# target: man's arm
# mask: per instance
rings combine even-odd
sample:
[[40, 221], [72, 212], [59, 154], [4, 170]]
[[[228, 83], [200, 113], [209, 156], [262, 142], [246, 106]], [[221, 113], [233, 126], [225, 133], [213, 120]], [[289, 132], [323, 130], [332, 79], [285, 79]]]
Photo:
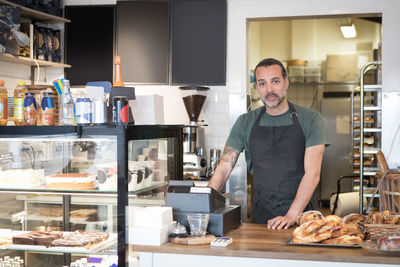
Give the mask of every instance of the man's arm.
[[215, 170], [214, 174], [208, 184], [209, 187], [211, 187], [216, 190], [219, 191], [221, 190], [228, 179], [236, 163], [239, 156], [240, 152], [229, 146], [225, 146], [224, 149], [222, 157], [220, 161]]
[[286, 215], [284, 216], [278, 216], [268, 221], [268, 228], [277, 229], [288, 228], [295, 223], [296, 219], [303, 211], [311, 199], [320, 179], [320, 175], [323, 155], [324, 154], [325, 144], [313, 146], [306, 148], [305, 152], [304, 163], [305, 173], [301, 181], [295, 198]]

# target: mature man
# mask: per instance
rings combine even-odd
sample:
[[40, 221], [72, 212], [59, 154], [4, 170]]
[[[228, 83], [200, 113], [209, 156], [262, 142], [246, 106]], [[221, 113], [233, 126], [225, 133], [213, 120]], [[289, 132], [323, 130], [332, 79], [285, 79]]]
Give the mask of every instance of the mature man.
[[267, 223], [269, 228], [275, 229], [288, 228], [294, 224], [297, 217], [305, 210], [316, 209], [317, 205], [313, 197], [313, 193], [319, 182], [323, 154], [327, 140], [323, 117], [314, 110], [289, 103], [286, 97], [289, 82], [285, 68], [279, 60], [268, 58], [261, 61], [255, 68], [255, 75], [256, 87], [264, 106], [240, 116], [233, 127], [226, 143], [222, 157], [208, 186], [217, 190], [221, 189], [228, 179], [240, 153], [244, 150], [249, 171], [254, 174], [253, 183], [253, 223]]

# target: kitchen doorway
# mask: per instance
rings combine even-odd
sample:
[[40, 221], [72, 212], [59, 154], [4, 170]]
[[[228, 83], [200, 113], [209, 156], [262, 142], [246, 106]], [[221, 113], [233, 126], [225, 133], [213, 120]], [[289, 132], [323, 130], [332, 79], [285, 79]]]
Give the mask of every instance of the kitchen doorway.
[[[254, 68], [258, 62], [265, 58], [272, 57], [281, 61], [287, 69], [290, 81], [290, 85], [287, 94], [288, 100], [299, 105], [314, 109], [320, 112], [323, 101], [325, 88], [338, 88], [338, 90], [351, 90], [360, 83], [360, 70], [366, 63], [374, 60], [374, 54], [382, 44], [382, 14], [355, 14], [343, 16], [296, 17], [280, 18], [268, 18], [248, 19], [247, 24], [247, 103], [248, 111], [256, 109], [262, 105], [255, 87], [254, 78]], [[336, 192], [337, 172], [348, 176], [352, 171], [349, 157], [350, 145], [331, 153], [325, 152], [324, 164], [335, 158], [345, 159], [341, 169], [331, 173], [324, 172], [321, 176], [321, 181], [316, 193], [321, 208], [330, 208], [330, 195]], [[326, 150], [338, 147], [337, 140], [347, 140], [350, 144], [350, 133], [341, 132], [341, 139], [335, 138], [336, 132], [327, 134], [331, 144]], [[356, 35], [350, 38], [345, 38], [341, 30], [341, 26], [355, 27]], [[247, 173], [248, 195], [252, 197], [252, 175]], [[251, 201], [249, 197], [247, 202], [249, 219], [251, 212]], [[343, 103], [345, 107], [350, 103], [348, 98], [342, 98]], [[344, 185], [344, 190], [351, 190], [351, 185]]]

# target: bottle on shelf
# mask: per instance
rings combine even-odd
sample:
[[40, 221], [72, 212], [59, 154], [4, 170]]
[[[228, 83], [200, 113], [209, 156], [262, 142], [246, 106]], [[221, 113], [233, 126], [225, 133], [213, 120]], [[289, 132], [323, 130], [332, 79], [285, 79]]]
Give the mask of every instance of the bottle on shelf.
[[115, 56], [114, 60], [115, 70], [115, 77], [113, 83], [113, 87], [124, 87], [124, 84], [121, 77], [121, 56]]
[[4, 86], [5, 82], [2, 80], [0, 80], [0, 126], [4, 126], [7, 125], [8, 119], [8, 112], [7, 108], [8, 108], [7, 102], [8, 94], [7, 90]]
[[72, 96], [70, 90], [70, 81], [64, 79], [63, 82], [63, 88], [61, 98], [61, 107], [59, 110], [59, 124], [62, 125], [74, 125], [74, 105]]
[[14, 123], [17, 127], [18, 126], [24, 125], [24, 113], [23, 108], [25, 96], [25, 93], [28, 92], [25, 81], [17, 81], [17, 86], [14, 91]]
[[24, 125], [26, 125], [35, 126], [37, 122], [37, 105], [35, 97], [35, 93], [31, 92], [27, 92], [26, 94], [25, 92], [24, 106], [23, 104], [24, 121]]

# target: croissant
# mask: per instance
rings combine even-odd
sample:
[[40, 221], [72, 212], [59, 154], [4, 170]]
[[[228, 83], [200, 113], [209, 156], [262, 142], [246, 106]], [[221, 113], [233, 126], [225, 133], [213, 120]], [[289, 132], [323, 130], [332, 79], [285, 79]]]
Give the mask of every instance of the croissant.
[[310, 221], [302, 224], [294, 230], [293, 235], [293, 242], [298, 243], [315, 243], [330, 238], [332, 234], [334, 222], [327, 223], [321, 219], [319, 220]]
[[362, 243], [363, 241], [363, 239], [362, 238], [358, 236], [347, 235], [343, 235], [338, 237], [327, 239], [322, 241], [323, 244], [331, 244], [348, 245], [357, 245]]
[[319, 220], [323, 219], [324, 221], [324, 218], [321, 212], [316, 210], [309, 210], [311, 211], [302, 212], [304, 213], [300, 214], [296, 221], [297, 224], [300, 225], [306, 222], [315, 220]]

